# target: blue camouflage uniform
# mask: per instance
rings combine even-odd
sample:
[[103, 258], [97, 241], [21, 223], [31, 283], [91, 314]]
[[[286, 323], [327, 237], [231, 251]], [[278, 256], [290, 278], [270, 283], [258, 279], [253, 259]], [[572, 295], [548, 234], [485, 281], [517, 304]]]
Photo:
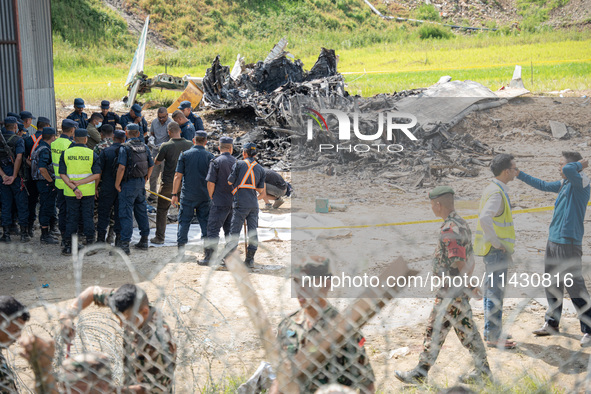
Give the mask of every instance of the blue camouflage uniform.
[[[125, 131], [126, 126], [131, 123], [134, 123], [134, 120], [129, 113], [126, 114], [121, 116], [120, 119], [120, 124]], [[147, 122], [143, 116], [141, 121], [138, 125], [140, 130], [140, 136], [143, 139], [144, 134], [148, 132], [149, 130], [147, 123]]]
[[[114, 131], [116, 129], [116, 125], [121, 123], [120, 122], [120, 116], [115, 113], [110, 111], [105, 115], [103, 115], [103, 125], [107, 125], [107, 124], [112, 126]], [[110, 102], [107, 100], [103, 100], [101, 103], [101, 110], [107, 110], [110, 108]], [[102, 115], [102, 111], [101, 112]]]
[[88, 124], [88, 118], [87, 114], [83, 112], [79, 114], [75, 111], [68, 115], [67, 118], [68, 119], [72, 120], [78, 123], [78, 128], [85, 129], [87, 128]]
[[[28, 226], [28, 199], [22, 178], [18, 174], [10, 185], [6, 185], [2, 182], [0, 185], [0, 191], [2, 202], [2, 226], [7, 227], [13, 224], [12, 217], [12, 207], [14, 201], [16, 205], [18, 221], [20, 226]], [[18, 154], [22, 154], [24, 163], [25, 146], [23, 139], [19, 137], [16, 141], [14, 155], [15, 161]], [[4, 173], [8, 176], [12, 176], [14, 172], [14, 163], [6, 161], [0, 164]], [[3, 134], [5, 141], [8, 142], [11, 137], [16, 133], [4, 129]]]
[[[135, 216], [142, 237], [148, 237], [150, 232], [149, 221], [147, 213], [147, 208], [145, 186], [146, 181], [144, 177], [134, 177], [121, 182], [121, 191], [119, 195], [119, 216], [121, 231], [121, 243], [129, 243], [133, 234], [133, 219], [132, 215]], [[129, 153], [127, 148], [124, 146], [119, 150], [118, 163], [128, 168], [128, 159]], [[146, 146], [146, 153], [148, 164], [148, 168], [155, 166], [150, 151]], [[143, 141], [143, 136], [140, 129], [140, 137], [132, 138], [129, 141], [136, 139]]]
[[111, 217], [113, 211], [114, 213], [114, 231], [117, 235], [121, 233], [121, 227], [119, 217], [119, 201], [118, 197], [119, 193], [115, 187], [116, 176], [118, 165], [118, 152], [122, 144], [120, 143], [112, 143], [114, 144], [101, 151], [99, 158], [102, 175], [100, 186], [97, 212], [98, 216], [96, 228], [99, 235], [98, 239], [102, 239], [102, 235], [106, 233]]
[[254, 185], [251, 178], [245, 179], [250, 165], [256, 162], [254, 158], [248, 157], [247, 159], [236, 162], [227, 181], [232, 184], [234, 197], [233, 198], [233, 208], [230, 235], [230, 239], [225, 248], [229, 251], [233, 250], [237, 247], [239, 236], [244, 222], [246, 219], [248, 234], [248, 251], [255, 252], [258, 248], [258, 237], [257, 233], [259, 206], [255, 188], [262, 189], [265, 183], [265, 173], [264, 168], [258, 164], [251, 168], [254, 175]]
[[211, 162], [207, 176], [206, 181], [215, 184], [211, 207], [210, 208], [207, 229], [207, 236], [213, 246], [217, 245], [219, 241], [219, 232], [222, 227], [227, 240], [229, 236], [232, 214], [232, 192], [233, 188], [228, 184], [228, 178], [237, 159], [228, 152], [224, 152]]
[[177, 237], [177, 242], [179, 246], [187, 244], [188, 240], [188, 234], [190, 226], [194, 213], [196, 213], [200, 226], [203, 239], [207, 236], [207, 226], [210, 204], [210, 200], [207, 188], [206, 178], [210, 163], [214, 159], [213, 154], [207, 151], [204, 146], [194, 145], [192, 148], [181, 153], [178, 160], [176, 172], [183, 174], [181, 193], [180, 197], [179, 226]]
[[204, 130], [204, 126], [203, 121], [199, 115], [195, 115], [192, 111], [187, 118], [193, 125], [195, 130], [195, 131], [202, 130]]
[[51, 149], [50, 144], [42, 140], [41, 140], [36, 148], [40, 150], [38, 164], [39, 168], [46, 168], [53, 181], [49, 183], [46, 179], [36, 180], [37, 185], [36, 186], [39, 192], [40, 201], [39, 220], [41, 227], [49, 227], [52, 219], [56, 217], [56, 198], [57, 192], [55, 186], [55, 177], [51, 154]]
[[188, 122], [187, 122], [181, 126], [181, 137], [186, 139], [187, 140], [192, 141], [195, 136], [195, 129], [193, 125], [189, 120]]
[[[31, 174], [31, 168], [27, 165], [24, 167], [28, 177], [26, 183], [28, 194], [28, 211], [29, 213], [28, 224], [31, 229], [36, 219], [36, 210], [37, 202], [39, 201], [40, 193], [37, 186], [37, 181], [33, 180]], [[30, 158], [36, 141], [37, 141], [37, 148], [42, 140], [42, 130], [38, 130], [34, 135], [30, 135], [24, 138], [25, 152], [23, 159], [23, 163], [25, 162], [25, 158]]]

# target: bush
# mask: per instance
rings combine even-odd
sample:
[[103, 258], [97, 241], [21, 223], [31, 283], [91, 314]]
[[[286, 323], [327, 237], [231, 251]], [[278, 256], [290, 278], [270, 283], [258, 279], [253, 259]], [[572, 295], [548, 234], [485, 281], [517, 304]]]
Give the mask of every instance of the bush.
[[430, 24], [423, 24], [419, 30], [419, 35], [420, 39], [449, 39], [452, 35], [451, 31], [448, 29], [434, 25]]
[[418, 8], [415, 12], [415, 19], [426, 20], [441, 22], [441, 17], [439, 11], [436, 7], [430, 4], [424, 4]]

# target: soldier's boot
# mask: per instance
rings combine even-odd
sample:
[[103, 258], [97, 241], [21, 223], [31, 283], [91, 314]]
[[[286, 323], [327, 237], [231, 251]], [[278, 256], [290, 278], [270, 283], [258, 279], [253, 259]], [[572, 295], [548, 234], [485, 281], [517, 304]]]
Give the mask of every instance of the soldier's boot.
[[42, 232], [40, 239], [40, 243], [43, 244], [57, 244], [58, 242], [50, 233], [49, 228], [41, 228], [41, 232]]
[[9, 243], [11, 242], [10, 231], [10, 227], [8, 226], [4, 226], [3, 229], [3, 234], [1, 238], [0, 237], [0, 242], [4, 242]]
[[148, 236], [141, 236], [141, 238], [139, 242], [134, 245], [135, 248], [142, 250], [148, 250], [149, 246], [148, 240]]
[[476, 368], [465, 374], [459, 376], [460, 383], [465, 384], [477, 384], [491, 382], [492, 380], [492, 373], [489, 367], [487, 365], [486, 367]]
[[21, 226], [20, 228], [21, 238], [21, 242], [24, 243], [28, 242], [32, 239], [29, 236], [28, 227], [26, 226]]
[[211, 247], [206, 247], [204, 250], [204, 257], [203, 259], [198, 261], [198, 265], [203, 266], [209, 266], [211, 259], [211, 258], [215, 251], [215, 248]]
[[18, 226], [17, 225], [13, 223], [10, 227], [10, 234], [12, 235], [16, 235], [16, 236], [20, 235], [20, 231]]
[[114, 242], [115, 238], [115, 235], [114, 228], [111, 224], [111, 226], [109, 226], [108, 232], [106, 240], [106, 243], [111, 244]]
[[29, 223], [29, 224], [27, 228], [27, 232], [30, 239], [33, 239], [34, 237], [34, 227], [35, 223]]
[[102, 231], [98, 231], [100, 232], [97, 232], [97, 238], [96, 242], [99, 243], [105, 243], [106, 241], [106, 232]]
[[61, 234], [58, 228], [58, 222], [57, 218], [53, 217], [51, 219], [50, 217], [50, 222], [49, 231], [52, 236], [57, 239]]
[[117, 247], [121, 247], [121, 238], [120, 233], [115, 233], [115, 237], [114, 246]]
[[178, 244], [177, 249], [178, 247], [177, 258], [180, 263], [184, 259], [185, 253], [185, 245], [183, 244]]
[[122, 242], [124, 241], [120, 242], [120, 247], [123, 251], [125, 254], [130, 255], [130, 249], [129, 242]]
[[254, 268], [254, 258], [256, 251], [255, 249], [249, 249], [251, 248], [247, 249], [246, 257], [244, 263], [247, 267], [251, 269]]
[[428, 376], [428, 371], [429, 369], [426, 365], [419, 365], [413, 369], [409, 371], [395, 371], [395, 375], [397, 379], [398, 379], [404, 383], [411, 384], [422, 384], [427, 382]]
[[62, 249], [61, 254], [65, 256], [71, 256], [72, 254], [72, 249], [71, 240], [63, 240], [63, 244], [64, 244]]

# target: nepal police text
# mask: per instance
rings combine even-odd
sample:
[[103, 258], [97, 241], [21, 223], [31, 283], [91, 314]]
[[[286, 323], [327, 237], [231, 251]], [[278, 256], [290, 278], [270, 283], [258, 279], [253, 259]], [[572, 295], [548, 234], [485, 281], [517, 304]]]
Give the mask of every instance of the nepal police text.
[[75, 160], [86, 161], [90, 161], [91, 157], [89, 156], [82, 156], [70, 155], [69, 157], [68, 155], [68, 160]]

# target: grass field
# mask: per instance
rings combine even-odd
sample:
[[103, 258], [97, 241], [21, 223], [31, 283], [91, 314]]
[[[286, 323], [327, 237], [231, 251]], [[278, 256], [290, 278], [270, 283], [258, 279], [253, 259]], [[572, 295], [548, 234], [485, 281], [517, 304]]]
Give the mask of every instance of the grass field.
[[[325, 46], [322, 35], [317, 34], [307, 42], [300, 37], [291, 38], [288, 48], [295, 56], [302, 59], [307, 70], [312, 67], [321, 46], [333, 47], [340, 57], [338, 70], [346, 75], [350, 93], [365, 96], [427, 86], [436, 82], [444, 74], [458, 80], [474, 80], [494, 90], [510, 82], [515, 64], [522, 65], [525, 86], [534, 92], [566, 89], [581, 90], [591, 88], [591, 31], [559, 31], [555, 32], [525, 33], [519, 35], [481, 34], [473, 36], [456, 36], [448, 40], [421, 40], [411, 35], [399, 35], [399, 39], [361, 47], [352, 41], [354, 37], [341, 36], [339, 41], [331, 34], [324, 35]], [[76, 97], [83, 97], [91, 103], [105, 99], [120, 100], [127, 92], [123, 86], [132, 56], [124, 50], [112, 50], [101, 63], [92, 63], [92, 54], [81, 54], [57, 40], [54, 45], [56, 97], [67, 105]], [[253, 62], [263, 58], [272, 45], [272, 40], [256, 44], [239, 42], [228, 45], [206, 45], [173, 53], [149, 50], [146, 59], [145, 73], [151, 76], [165, 71], [165, 64], [169, 63], [168, 74], [203, 76], [214, 55], [220, 53], [224, 64], [232, 66], [238, 52], [246, 56], [246, 62]], [[168, 100], [178, 97], [178, 92], [156, 91], [142, 97], [142, 100]], [[533, 85], [531, 69], [533, 64]]]

